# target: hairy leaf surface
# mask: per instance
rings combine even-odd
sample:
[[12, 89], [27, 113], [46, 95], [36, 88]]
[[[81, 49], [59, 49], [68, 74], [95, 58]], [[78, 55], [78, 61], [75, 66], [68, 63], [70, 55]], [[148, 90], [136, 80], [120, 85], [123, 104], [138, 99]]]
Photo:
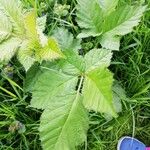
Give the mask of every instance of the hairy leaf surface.
[[33, 93], [33, 97], [31, 101], [31, 106], [37, 108], [44, 109], [48, 107], [49, 107], [50, 103], [55, 101], [56, 100], [60, 97], [66, 95], [75, 91], [76, 86], [78, 79], [78, 77], [70, 75], [65, 74], [55, 69], [44, 68], [45, 70], [38, 78], [38, 79], [34, 87]]
[[78, 37], [82, 38], [90, 36], [97, 36], [101, 35], [102, 31], [103, 14], [99, 4], [97, 0], [78, 0], [77, 3], [78, 1], [77, 12], [77, 21], [80, 27], [83, 28], [82, 34], [81, 32], [78, 36]]
[[41, 119], [40, 129], [40, 134], [42, 143], [44, 150], [75, 150], [75, 147], [85, 141], [86, 137], [86, 133], [88, 128], [88, 117], [84, 107], [83, 108], [81, 96], [77, 94], [73, 94], [71, 95], [65, 95], [61, 97], [58, 97], [57, 101], [54, 102], [50, 104], [48, 108], [43, 112]]
[[81, 38], [92, 36], [100, 36], [100, 42], [102, 46], [103, 47], [107, 49], [114, 50], [119, 50], [120, 44], [120, 37], [131, 32], [134, 29], [132, 28], [138, 25], [143, 14], [146, 9], [146, 6], [131, 6], [127, 5], [119, 7], [116, 8], [118, 1], [119, 0], [105, 0], [107, 1], [101, 0], [95, 0], [91, 1], [87, 0], [78, 0], [77, 13], [77, 21], [79, 25], [82, 29], [82, 33], [77, 36]]
[[106, 69], [107, 68], [102, 67], [100, 68], [99, 68], [90, 72], [86, 75], [85, 81], [83, 89], [83, 94], [84, 98], [83, 101], [84, 105], [87, 109], [97, 111], [95, 112], [105, 113], [109, 114], [113, 116], [117, 116], [116, 115], [113, 104], [112, 97], [112, 88], [113, 78], [112, 73]]
[[40, 51], [37, 51], [37, 58], [38, 56], [40, 60], [52, 60], [64, 57], [63, 53], [61, 51], [57, 42], [54, 38], [49, 38], [47, 43], [44, 47], [40, 47], [42, 48], [38, 50]]
[[120, 36], [127, 34], [131, 32], [132, 32], [133, 28], [134, 27], [138, 25], [140, 21], [140, 19], [144, 12], [146, 7], [144, 6], [134, 7], [136, 6], [125, 6], [118, 8], [115, 12], [111, 13], [107, 18], [106, 16], [105, 22], [103, 28], [104, 34], [103, 34], [100, 42], [102, 46], [108, 49], [117, 50], [119, 50], [120, 44]]
[[69, 51], [65, 51], [63, 52], [66, 57], [66, 61], [72, 65], [80, 71], [81, 73], [84, 72], [85, 68], [85, 62], [82, 56], [78, 55], [78, 53], [74, 51], [68, 50]]
[[76, 51], [80, 49], [81, 47], [80, 42], [82, 42], [78, 39], [74, 39], [73, 35], [69, 32], [68, 31], [67, 29], [62, 28], [58, 28], [54, 31], [53, 35], [57, 40], [62, 50], [62, 51], [69, 50], [74, 50]]
[[0, 45], [0, 61], [7, 61], [11, 59], [14, 55], [18, 48], [21, 42], [20, 39], [16, 38], [11, 38], [5, 41], [1, 44]]
[[13, 33], [15, 34], [19, 34], [19, 35], [23, 34], [25, 30], [24, 28], [24, 24], [22, 20], [23, 16], [22, 12], [22, 8], [21, 4], [19, 0], [7, 0], [9, 1], [4, 0], [0, 0], [0, 11], [3, 12], [4, 15], [8, 17], [12, 25], [13, 29]]
[[86, 68], [86, 72], [88, 72], [97, 68], [102, 67], [100, 66], [104, 66], [108, 67], [110, 65], [112, 54], [112, 52], [108, 50], [102, 49], [94, 49], [92, 50], [85, 55], [84, 60], [85, 58]]
[[105, 16], [109, 14], [114, 11], [117, 5], [119, 0], [98, 0], [100, 4], [100, 6], [102, 9]]

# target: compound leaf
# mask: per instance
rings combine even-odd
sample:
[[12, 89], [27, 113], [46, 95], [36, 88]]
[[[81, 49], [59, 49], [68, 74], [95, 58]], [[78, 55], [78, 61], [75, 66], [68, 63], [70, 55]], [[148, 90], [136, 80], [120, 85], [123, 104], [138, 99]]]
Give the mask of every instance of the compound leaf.
[[140, 6], [138, 7], [134, 6], [130, 6], [126, 5], [128, 6], [123, 6], [119, 8], [115, 11], [111, 13], [107, 18], [106, 16], [105, 22], [103, 26], [103, 30], [104, 34], [103, 34], [101, 39], [100, 42], [102, 46], [108, 49], [115, 50], [119, 50], [120, 42], [120, 36], [122, 36], [131, 32], [132, 32], [133, 28], [134, 27], [138, 25], [143, 14], [146, 8], [145, 6]]
[[119, 50], [120, 44], [120, 37], [131, 32], [134, 29], [132, 28], [138, 25], [143, 14], [146, 9], [146, 6], [131, 6], [127, 5], [119, 7], [116, 7], [118, 3], [118, 0], [95, 0], [91, 1], [87, 0], [78, 0], [77, 11], [77, 21], [79, 25], [82, 29], [82, 33], [78, 35], [79, 38], [83, 38], [91, 36], [99, 36], [100, 38], [100, 42], [102, 46], [103, 47], [107, 49], [114, 50]]

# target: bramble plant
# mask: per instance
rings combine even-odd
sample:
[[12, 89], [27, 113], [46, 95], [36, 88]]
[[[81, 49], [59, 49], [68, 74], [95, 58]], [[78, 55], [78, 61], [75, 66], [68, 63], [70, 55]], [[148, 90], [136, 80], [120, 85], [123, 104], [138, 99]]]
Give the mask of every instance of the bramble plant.
[[[119, 50], [121, 36], [130, 33], [133, 29], [133, 27], [137, 26], [147, 6], [142, 6], [118, 5], [118, 0], [77, 0], [76, 20], [81, 30], [81, 32], [76, 40], [73, 36], [66, 28], [56, 28], [50, 38], [43, 33], [46, 21], [46, 16], [38, 18], [34, 10], [24, 10], [19, 0], [0, 0], [0, 15], [1, 19], [0, 24], [0, 60], [8, 62], [15, 54], [27, 72], [26, 80], [24, 86], [25, 91], [32, 93], [31, 107], [44, 110], [43, 112], [39, 129], [41, 142], [44, 150], [74, 150], [79, 145], [83, 143], [86, 139], [86, 134], [89, 126], [88, 111], [94, 111], [108, 116], [117, 117], [118, 108], [116, 107], [116, 103], [118, 103], [119, 96], [112, 90], [113, 86], [113, 75], [108, 68], [111, 62], [113, 50]], [[95, 47], [83, 56], [79, 54], [81, 39], [86, 38], [91, 36], [96, 37], [101, 45], [99, 48]]]

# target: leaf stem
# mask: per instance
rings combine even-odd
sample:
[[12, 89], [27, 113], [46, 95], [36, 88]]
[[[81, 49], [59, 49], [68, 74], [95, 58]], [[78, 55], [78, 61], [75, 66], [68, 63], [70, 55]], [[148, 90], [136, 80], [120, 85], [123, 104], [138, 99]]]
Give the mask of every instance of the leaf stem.
[[81, 77], [77, 91], [77, 95], [78, 94], [80, 93], [80, 89], [81, 89], [84, 77], [82, 75]]

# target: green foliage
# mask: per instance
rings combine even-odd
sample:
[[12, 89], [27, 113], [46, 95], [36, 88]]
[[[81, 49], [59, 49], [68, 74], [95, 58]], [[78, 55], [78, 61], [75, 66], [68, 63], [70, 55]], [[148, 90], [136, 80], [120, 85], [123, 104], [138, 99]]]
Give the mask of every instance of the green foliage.
[[[1, 37], [0, 46], [0, 51], [2, 51], [1, 60], [10, 60], [16, 53], [19, 60], [26, 70], [27, 71], [27, 75], [24, 87], [26, 91], [32, 92], [32, 98], [30, 106], [38, 109], [42, 109], [43, 113], [41, 117], [41, 121], [39, 129], [41, 142], [43, 149], [50, 150], [75, 150], [77, 146], [85, 142], [87, 131], [89, 126], [88, 111], [93, 111], [112, 117], [117, 117], [117, 112], [121, 111], [120, 99], [123, 92], [121, 90], [121, 94], [117, 91], [117, 87], [113, 87], [113, 75], [108, 68], [111, 62], [112, 54], [112, 50], [119, 50], [120, 36], [124, 35], [132, 31], [133, 27], [137, 26], [146, 7], [144, 6], [124, 6], [118, 7], [118, 0], [109, 1], [97, 0], [90, 1], [88, 0], [78, 0], [77, 11], [77, 21], [82, 30], [78, 37], [82, 38], [91, 36], [98, 37], [103, 48], [97, 48], [97, 45], [84, 56], [79, 54], [81, 40], [75, 39], [69, 31], [63, 28], [57, 28], [51, 37], [47, 37], [43, 32], [45, 26], [46, 18], [44, 17], [37, 19], [35, 11], [23, 11], [19, 1], [15, 0], [11, 1], [7, 6], [5, 0], [0, 0], [0, 15], [2, 18], [2, 22], [9, 25], [4, 26], [1, 22], [0, 25], [0, 33]], [[8, 91], [2, 88], [2, 90], [8, 93]]]
[[97, 112], [107, 113], [113, 116], [117, 116], [116, 115], [113, 105], [112, 96], [112, 89], [113, 77], [111, 73], [105, 68], [101, 67], [102, 68], [99, 68], [89, 72], [90, 73], [86, 74], [85, 82], [83, 90], [83, 98], [84, 96], [83, 103], [84, 105], [87, 109], [96, 111]]
[[104, 67], [102, 66], [108, 67], [110, 65], [112, 54], [112, 52], [108, 50], [104, 49], [94, 49], [92, 50], [85, 55], [86, 71], [87, 72], [88, 72], [95, 69], [99, 68], [100, 66]]
[[104, 1], [100, 0], [95, 0], [91, 1], [85, 0], [78, 0], [77, 13], [77, 21], [79, 25], [83, 30], [81, 31], [83, 32], [78, 35], [78, 37], [83, 38], [91, 36], [99, 36], [100, 40], [100, 43], [104, 48], [112, 50], [119, 50], [120, 44], [120, 37], [129, 33], [133, 30], [133, 27], [137, 26], [140, 21], [140, 19], [146, 9], [146, 6], [133, 6], [125, 5], [120, 7], [116, 7], [118, 2], [118, 0], [109, 1], [109, 0]]
[[46, 37], [43, 33], [44, 27], [45, 29], [46, 18], [45, 16], [37, 19], [36, 16], [36, 12], [32, 10], [28, 12], [24, 11], [21, 4], [19, 0], [14, 0], [7, 2], [3, 0], [0, 0], [0, 15], [2, 19], [0, 20], [2, 20], [0, 24], [0, 36], [1, 34], [0, 43], [1, 43], [0, 50], [2, 54], [0, 56], [0, 61], [8, 61], [17, 53], [19, 61], [24, 67], [26, 71], [32, 66], [35, 61], [40, 61], [49, 59], [50, 60], [56, 59], [62, 57], [61, 51], [59, 49], [58, 45], [56, 41], [51, 39], [51, 38]]
[[57, 40], [60, 46], [63, 51], [66, 50], [74, 50], [76, 51], [80, 49], [81, 47], [80, 42], [82, 41], [78, 39], [74, 39], [73, 35], [70, 33], [69, 33], [67, 29], [62, 28], [59, 28], [55, 29], [55, 30], [53, 34], [53, 38], [54, 36]]
[[41, 133], [40, 133], [43, 146], [44, 149], [47, 150], [53, 149], [54, 150], [75, 150], [75, 147], [84, 142], [86, 138], [86, 134], [88, 127], [88, 118], [87, 113], [82, 103], [82, 99], [79, 93], [73, 93], [70, 95], [63, 95], [62, 97], [58, 97], [57, 101], [53, 102], [48, 108], [49, 109], [44, 110], [43, 114], [42, 114], [40, 127], [39, 129]]

